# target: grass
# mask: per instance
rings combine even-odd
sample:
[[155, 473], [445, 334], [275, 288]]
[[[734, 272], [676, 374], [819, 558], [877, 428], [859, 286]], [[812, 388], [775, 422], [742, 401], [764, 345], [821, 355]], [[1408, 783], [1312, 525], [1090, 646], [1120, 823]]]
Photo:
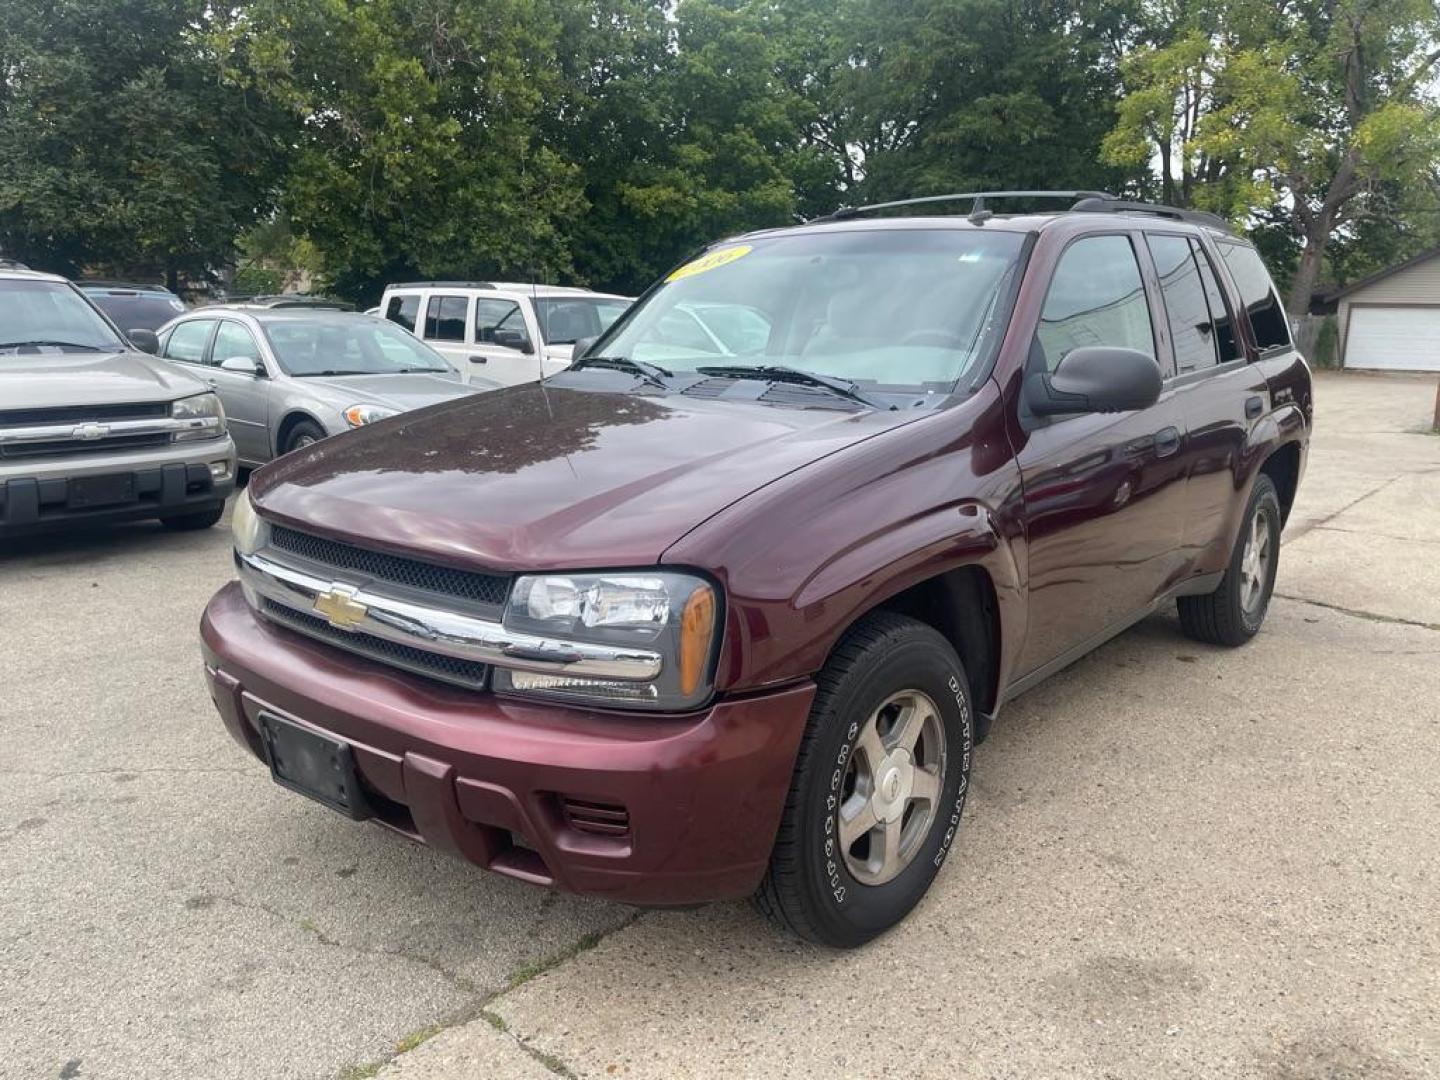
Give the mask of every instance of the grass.
[[554, 967], [594, 947], [606, 936], [605, 932], [593, 931], [583, 935], [580, 939], [551, 955], [523, 965], [512, 971], [508, 977], [508, 989], [512, 990], [535, 978]]

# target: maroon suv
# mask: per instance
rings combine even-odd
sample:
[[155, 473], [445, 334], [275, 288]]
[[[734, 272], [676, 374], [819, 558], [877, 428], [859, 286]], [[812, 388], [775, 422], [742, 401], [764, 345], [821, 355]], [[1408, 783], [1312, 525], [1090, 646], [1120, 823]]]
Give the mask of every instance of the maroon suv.
[[1275, 579], [1280, 533], [1302, 472], [1312, 412], [1310, 377], [1260, 257], [1213, 218], [1096, 195], [1064, 192], [1074, 204], [1060, 213], [1019, 215], [915, 216], [908, 204], [749, 235], [718, 245], [658, 283], [568, 370], [547, 380], [408, 413], [320, 443], [258, 471], [235, 511], [236, 581], [211, 600], [201, 627], [209, 686], [228, 730], [289, 788], [517, 879], [643, 905], [681, 904], [751, 895], [780, 923], [817, 942], [855, 946], [899, 921], [924, 893], [956, 839], [975, 745], [1002, 704], [1172, 599], [1190, 636], [1236, 646], [1259, 631]]

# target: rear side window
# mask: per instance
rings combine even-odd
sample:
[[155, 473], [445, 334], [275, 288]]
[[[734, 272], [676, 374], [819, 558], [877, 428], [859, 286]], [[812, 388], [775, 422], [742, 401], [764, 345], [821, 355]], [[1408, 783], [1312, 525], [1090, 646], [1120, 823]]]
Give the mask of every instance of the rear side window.
[[1222, 243], [1218, 245], [1222, 257], [1234, 280], [1248, 314], [1257, 344], [1261, 351], [1277, 347], [1288, 347], [1291, 342], [1286, 316], [1278, 295], [1258, 253], [1254, 248], [1233, 243]]
[[1217, 359], [1214, 324], [1194, 252], [1187, 237], [1150, 234], [1145, 240], [1151, 252], [1161, 284], [1165, 308], [1175, 353], [1177, 373], [1182, 374], [1216, 365]]
[[202, 363], [204, 359], [205, 346], [215, 325], [215, 320], [196, 320], [181, 323], [172, 330], [162, 355], [168, 358], [189, 363]]
[[1086, 237], [1070, 245], [1062, 256], [1051, 281], [1036, 336], [1037, 350], [1043, 354], [1046, 370], [1054, 371], [1064, 356], [1074, 348], [1104, 345], [1134, 349], [1155, 357], [1155, 349], [1152, 324], [1137, 261], [1128, 237], [1117, 235]]
[[416, 328], [420, 299], [417, 294], [401, 294], [391, 296], [386, 308], [385, 317], [413, 333]]
[[1235, 335], [1233, 323], [1210, 258], [1198, 242], [1192, 239], [1190, 243], [1199, 269], [1215, 331], [1215, 340], [1219, 353], [1220, 364], [1243, 358], [1243, 354]]
[[427, 306], [424, 339], [457, 342], [465, 342], [465, 327], [469, 300], [463, 296], [431, 296]]

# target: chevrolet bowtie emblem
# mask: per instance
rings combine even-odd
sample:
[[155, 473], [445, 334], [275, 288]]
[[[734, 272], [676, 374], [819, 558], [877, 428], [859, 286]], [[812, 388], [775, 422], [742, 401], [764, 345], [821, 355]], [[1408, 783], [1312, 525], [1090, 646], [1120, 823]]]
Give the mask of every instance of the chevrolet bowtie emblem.
[[104, 437], [110, 433], [110, 426], [103, 424], [90, 422], [73, 427], [71, 434], [72, 438], [87, 441], [93, 441]]
[[368, 610], [366, 605], [356, 600], [357, 590], [353, 587], [333, 582], [325, 591], [317, 596], [313, 605], [314, 610], [325, 618], [331, 626], [345, 630], [352, 630], [362, 622]]

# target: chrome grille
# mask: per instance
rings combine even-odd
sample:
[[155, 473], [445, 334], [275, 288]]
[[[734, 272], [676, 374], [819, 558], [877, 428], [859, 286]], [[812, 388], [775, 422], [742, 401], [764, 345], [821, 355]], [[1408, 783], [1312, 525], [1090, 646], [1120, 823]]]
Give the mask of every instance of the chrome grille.
[[367, 549], [277, 525], [270, 530], [270, 546], [277, 550], [325, 567], [350, 571], [372, 578], [443, 596], [464, 599], [488, 606], [499, 606], [505, 601], [510, 581], [503, 576], [463, 570]]
[[[128, 422], [162, 420], [170, 417], [169, 402], [140, 402], [133, 403], [80, 405], [0, 410], [0, 459], [16, 459], [70, 455], [143, 448], [170, 444], [170, 431], [123, 431]], [[110, 424], [120, 425], [120, 431], [103, 430]], [[95, 429], [81, 434], [81, 429], [92, 425]]]
[[298, 632], [372, 659], [470, 689], [483, 689], [488, 681], [489, 668], [486, 664], [442, 655], [394, 643], [368, 634], [345, 631], [333, 627], [324, 619], [301, 612], [266, 598], [262, 601], [264, 614], [273, 620]]

